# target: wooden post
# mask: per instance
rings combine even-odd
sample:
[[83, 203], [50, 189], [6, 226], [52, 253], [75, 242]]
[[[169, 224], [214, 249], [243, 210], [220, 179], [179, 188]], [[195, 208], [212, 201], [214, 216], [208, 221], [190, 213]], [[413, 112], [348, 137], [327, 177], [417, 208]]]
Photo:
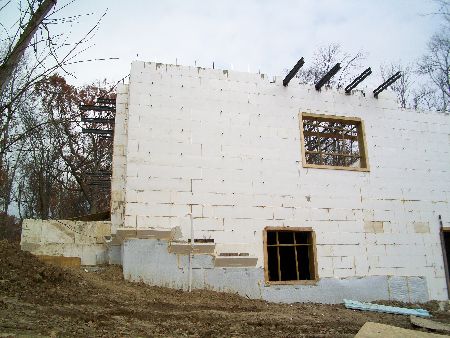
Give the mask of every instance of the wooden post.
[[277, 251], [278, 267], [278, 280], [281, 281], [281, 268], [280, 263], [281, 265], [280, 258], [280, 254], [279, 249], [280, 251], [279, 243], [278, 232], [279, 231], [275, 232], [276, 236]]
[[296, 266], [296, 272], [297, 280], [300, 280], [299, 270], [298, 257], [297, 249], [296, 236], [295, 238], [296, 232], [292, 232], [293, 237], [294, 249], [295, 258]]

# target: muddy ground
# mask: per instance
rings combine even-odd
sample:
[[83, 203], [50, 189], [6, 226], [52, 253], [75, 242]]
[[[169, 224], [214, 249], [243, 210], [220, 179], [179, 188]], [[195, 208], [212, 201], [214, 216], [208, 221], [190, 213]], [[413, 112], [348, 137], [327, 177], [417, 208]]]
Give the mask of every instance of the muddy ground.
[[[123, 281], [121, 270], [117, 267], [108, 267], [96, 272], [87, 272], [83, 269], [63, 269], [42, 263], [30, 254], [20, 251], [19, 245], [0, 240], [0, 333], [35, 335], [45, 335], [55, 337], [93, 337], [97, 336], [112, 337], [182, 337], [186, 336], [201, 337], [236, 337], [240, 336], [263, 337], [341, 337], [354, 336], [366, 321], [378, 322], [413, 329], [407, 316], [363, 312], [345, 309], [343, 305], [329, 305], [307, 304], [281, 305], [243, 298], [235, 295], [208, 291], [196, 291], [191, 293]], [[427, 303], [424, 307], [431, 311], [435, 319], [450, 323], [450, 312], [440, 311], [437, 303]]]

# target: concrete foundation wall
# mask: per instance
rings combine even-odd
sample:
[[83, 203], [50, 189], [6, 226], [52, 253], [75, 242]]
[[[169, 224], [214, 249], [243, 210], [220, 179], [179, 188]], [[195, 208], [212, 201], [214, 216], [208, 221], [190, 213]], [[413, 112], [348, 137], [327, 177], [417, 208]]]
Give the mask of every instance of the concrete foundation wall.
[[46, 256], [79, 257], [81, 260], [81, 265], [95, 265], [108, 263], [108, 249], [104, 241], [104, 236], [111, 235], [111, 226], [110, 222], [101, 221], [97, 222], [87, 222], [63, 220], [41, 220], [25, 219], [22, 225], [21, 246], [22, 250], [31, 252], [33, 255]]
[[[334, 278], [323, 278], [315, 285], [275, 285], [269, 286], [265, 284], [263, 268], [222, 268], [214, 267], [214, 257], [210, 255], [194, 255], [192, 262], [192, 289], [208, 289], [227, 292], [237, 293], [248, 298], [259, 299], [275, 302], [291, 303], [300, 302], [341, 303], [343, 299], [356, 299], [362, 301], [387, 300], [397, 300], [405, 302], [424, 302], [428, 300], [428, 294], [426, 280], [422, 277], [406, 277], [384, 276], [351, 277], [342, 279]], [[189, 256], [185, 255], [169, 254], [167, 241], [145, 239], [130, 239], [123, 244], [123, 266], [125, 278], [133, 281], [144, 282], [154, 285], [187, 290], [189, 286]]]
[[115, 265], [122, 265], [122, 258], [123, 252], [122, 254], [123, 248], [123, 246], [121, 245], [111, 245], [109, 246], [108, 247], [108, 260], [109, 258], [108, 264]]
[[[193, 213], [195, 238], [213, 238], [219, 252], [239, 252], [243, 248], [252, 256], [258, 257], [257, 272], [264, 266], [262, 233], [265, 226], [313, 227], [317, 239], [318, 273], [321, 279], [358, 280], [362, 278], [425, 277], [430, 299], [447, 299], [447, 294], [439, 232], [438, 215], [442, 215], [444, 226], [450, 226], [450, 175], [448, 161], [450, 153], [450, 120], [448, 114], [399, 110], [390, 92], [383, 92], [377, 99], [359, 92], [350, 95], [327, 89], [317, 92], [313, 87], [298, 85], [292, 80], [288, 87], [282, 87], [281, 78], [272, 79], [264, 75], [139, 62], [133, 62], [129, 87], [119, 89], [114, 154], [112, 210], [113, 227], [133, 227], [180, 228], [184, 239], [189, 238], [190, 228], [189, 212]], [[370, 172], [303, 168], [300, 143], [299, 112], [359, 117], [364, 121]]]

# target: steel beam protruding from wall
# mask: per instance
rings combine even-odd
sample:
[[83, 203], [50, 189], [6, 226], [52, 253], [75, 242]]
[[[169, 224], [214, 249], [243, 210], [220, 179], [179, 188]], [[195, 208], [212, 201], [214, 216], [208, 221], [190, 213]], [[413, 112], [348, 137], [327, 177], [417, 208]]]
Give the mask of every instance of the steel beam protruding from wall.
[[287, 75], [283, 81], [283, 86], [287, 87], [289, 83], [292, 78], [296, 75], [298, 71], [304, 64], [304, 58], [302, 57], [292, 69]]
[[396, 73], [387, 80], [373, 91], [375, 99], [376, 98], [378, 98], [379, 93], [386, 89], [401, 77], [401, 72], [399, 71]]
[[315, 84], [315, 88], [316, 90], [320, 90], [322, 86], [326, 84], [341, 68], [340, 63], [338, 63], [330, 70]]

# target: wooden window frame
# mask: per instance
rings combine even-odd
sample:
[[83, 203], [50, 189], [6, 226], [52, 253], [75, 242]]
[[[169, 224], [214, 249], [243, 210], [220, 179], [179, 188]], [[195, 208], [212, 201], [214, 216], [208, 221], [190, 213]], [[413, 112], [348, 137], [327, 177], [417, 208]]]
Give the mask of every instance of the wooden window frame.
[[[315, 285], [319, 281], [318, 270], [317, 254], [316, 245], [316, 237], [315, 233], [311, 227], [274, 227], [269, 226], [264, 228], [263, 233], [264, 266], [264, 270], [265, 282], [266, 285]], [[310, 232], [311, 234], [312, 241], [310, 254], [313, 256], [309, 261], [310, 268], [310, 272], [314, 275], [314, 278], [307, 280], [274, 281], [269, 280], [268, 260], [267, 233], [268, 231], [289, 232]]]
[[440, 231], [440, 235], [441, 245], [443, 257], [444, 268], [446, 280], [447, 290], [447, 295], [450, 300], [450, 275], [449, 266], [450, 262], [448, 262], [447, 257], [447, 250], [450, 250], [450, 248], [447, 248], [445, 244], [445, 240], [444, 235], [446, 233], [450, 233], [450, 227], [445, 227], [442, 225], [442, 221], [440, 217], [441, 228]]
[[[367, 151], [366, 137], [365, 132], [364, 123], [362, 119], [357, 117], [351, 117], [331, 115], [307, 113], [305, 112], [299, 112], [299, 123], [301, 138], [302, 163], [303, 167], [308, 168], [326, 169], [343, 170], [363, 172], [369, 172], [370, 169]], [[345, 121], [354, 123], [358, 129], [358, 143], [360, 155], [360, 161], [363, 167], [336, 166], [328, 165], [312, 164], [306, 162], [306, 155], [305, 142], [303, 117], [318, 118], [327, 121]]]

